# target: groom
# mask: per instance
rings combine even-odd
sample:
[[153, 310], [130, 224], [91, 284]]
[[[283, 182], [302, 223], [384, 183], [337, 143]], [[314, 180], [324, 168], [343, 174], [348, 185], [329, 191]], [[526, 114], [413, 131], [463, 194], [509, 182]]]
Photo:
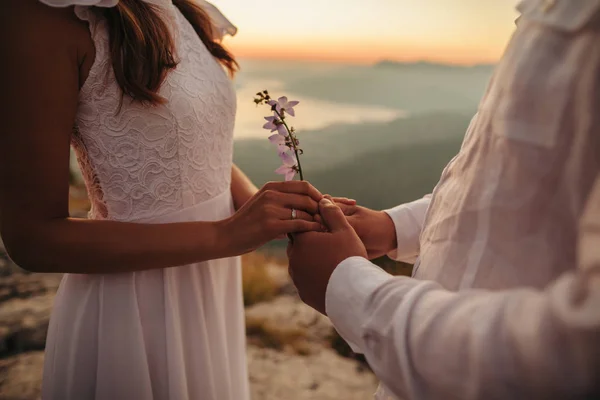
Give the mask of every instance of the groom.
[[[321, 203], [321, 214], [330, 232], [299, 234], [289, 248], [290, 272], [303, 300], [321, 312], [328, 314], [337, 330], [357, 352], [363, 352], [391, 398], [420, 399], [460, 398], [475, 399], [502, 398], [597, 398], [600, 392], [600, 0], [525, 0], [518, 6], [521, 15], [516, 32], [467, 131], [461, 151], [445, 169], [432, 196], [383, 212], [342, 205], [344, 212], [326, 198]], [[412, 278], [391, 276], [366, 260], [389, 252], [398, 259], [416, 262]]]

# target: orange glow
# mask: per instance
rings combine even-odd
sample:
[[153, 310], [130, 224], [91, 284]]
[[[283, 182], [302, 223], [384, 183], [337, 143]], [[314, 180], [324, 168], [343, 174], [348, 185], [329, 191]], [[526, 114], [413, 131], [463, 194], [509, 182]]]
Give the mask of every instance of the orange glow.
[[237, 57], [255, 59], [296, 60], [304, 60], [338, 62], [342, 62], [358, 64], [369, 64], [382, 60], [409, 61], [432, 61], [456, 64], [468, 64], [491, 63], [496, 62], [501, 56], [507, 39], [503, 37], [487, 43], [471, 42], [467, 47], [464, 43], [432, 41], [397, 40], [393, 43], [376, 40], [352, 40], [349, 45], [349, 41], [337, 38], [320, 39], [288, 40], [284, 43], [249, 40], [228, 39], [226, 45]]
[[453, 64], [462, 64], [466, 65], [497, 62], [503, 51], [503, 47], [491, 48], [481, 48], [477, 49], [454, 46], [432, 46], [428, 47], [404, 45], [392, 48], [375, 45], [361, 46], [349, 51], [333, 44], [316, 47], [289, 47], [274, 51], [272, 47], [261, 44], [242, 44], [232, 43], [228, 46], [238, 58], [259, 59], [292, 60], [340, 62], [358, 64], [370, 64], [382, 60], [388, 60], [409, 62], [414, 61], [432, 61]]
[[460, 64], [467, 64], [496, 62], [501, 56], [506, 43], [514, 29], [514, 21], [517, 15], [514, 9], [517, 0], [343, 0], [304, 0], [300, 2], [282, 2], [274, 8], [273, 3], [262, 0], [214, 0], [238, 27], [240, 31], [236, 37], [227, 39], [226, 43], [239, 58], [314, 60], [368, 64], [384, 59], [403, 61], [424, 60]]

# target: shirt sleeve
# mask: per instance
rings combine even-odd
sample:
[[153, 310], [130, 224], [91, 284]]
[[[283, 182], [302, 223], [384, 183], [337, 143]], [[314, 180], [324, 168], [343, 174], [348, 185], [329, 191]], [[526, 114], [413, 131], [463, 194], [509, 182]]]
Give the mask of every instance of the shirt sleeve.
[[339, 264], [332, 274], [327, 288], [326, 299], [326, 312], [334, 324], [337, 331], [340, 335], [350, 346], [355, 353], [362, 353], [362, 342], [359, 318], [362, 314], [365, 301], [365, 296], [373, 292], [381, 285], [393, 279], [391, 275], [362, 257], [350, 257]]
[[419, 254], [420, 245], [419, 244], [419, 239], [423, 226], [425, 218], [431, 199], [431, 194], [420, 199], [385, 211], [390, 217], [394, 223], [397, 237], [397, 248], [387, 255], [394, 260], [410, 263], [414, 263]]
[[476, 290], [449, 293], [436, 283], [389, 275], [363, 258], [353, 257], [342, 262], [334, 272], [328, 286], [326, 303], [328, 315], [342, 336], [365, 354], [370, 365], [389, 391], [399, 398], [412, 399], [449, 397], [467, 399], [596, 398], [600, 395], [600, 247], [600, 179], [598, 179], [582, 224], [578, 267], [562, 276], [542, 291], [526, 288], [495, 292]]

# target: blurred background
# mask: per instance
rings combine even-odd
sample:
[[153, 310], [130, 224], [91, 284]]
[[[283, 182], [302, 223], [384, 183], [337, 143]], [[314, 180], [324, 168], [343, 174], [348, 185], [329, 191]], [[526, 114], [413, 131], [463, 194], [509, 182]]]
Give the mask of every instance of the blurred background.
[[[239, 34], [224, 41], [237, 57], [242, 68], [235, 81], [238, 93], [238, 112], [235, 135], [235, 161], [257, 185], [282, 178], [273, 172], [280, 162], [267, 138], [269, 133], [262, 129], [265, 107], [256, 107], [252, 100], [256, 92], [268, 89], [273, 97], [285, 96], [300, 101], [293, 123], [305, 152], [302, 163], [306, 178], [324, 193], [355, 198], [362, 205], [379, 210], [419, 198], [432, 191], [444, 166], [459, 150], [464, 133], [514, 27], [516, 0], [310, 0], [279, 2], [260, 0], [212, 0], [239, 29]], [[244, 295], [246, 307], [251, 389], [254, 399], [370, 399], [378, 383], [366, 363], [341, 340], [327, 320], [300, 302], [287, 276], [283, 242], [274, 242], [244, 257]], [[53, 297], [61, 276], [27, 273], [12, 264], [0, 246], [0, 400], [38, 399], [45, 337]], [[85, 217], [89, 206], [81, 176], [73, 159], [71, 209], [73, 216]], [[394, 274], [410, 274], [411, 267], [383, 258], [376, 262]]]
[[515, 0], [325, 0], [309, 0], [272, 3], [265, 0], [214, 0], [215, 4], [240, 28], [237, 36], [227, 38], [226, 44], [239, 58], [242, 69], [236, 80], [238, 92], [238, 116], [236, 126], [235, 162], [258, 184], [280, 178], [272, 172], [280, 163], [267, 139], [268, 132], [261, 129], [265, 108], [255, 106], [251, 100], [257, 91], [268, 89], [273, 96], [285, 95], [300, 102], [293, 122], [304, 150], [303, 162], [306, 178], [323, 192], [355, 198], [363, 205], [380, 209], [416, 199], [431, 191], [443, 167], [456, 153], [493, 70], [515, 26]]

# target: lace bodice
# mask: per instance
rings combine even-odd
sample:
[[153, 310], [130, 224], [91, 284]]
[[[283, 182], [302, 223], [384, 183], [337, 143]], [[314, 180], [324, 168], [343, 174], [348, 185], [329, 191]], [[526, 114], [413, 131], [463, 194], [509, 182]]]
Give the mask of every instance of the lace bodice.
[[160, 0], [164, 15], [174, 37], [178, 67], [169, 73], [159, 92], [168, 102], [158, 106], [146, 106], [125, 97], [119, 112], [121, 92], [115, 79], [109, 53], [109, 39], [105, 20], [90, 7], [75, 7], [79, 18], [88, 21], [96, 50], [95, 60], [85, 83], [80, 92], [78, 109], [72, 144], [84, 177], [92, 205], [90, 218], [132, 221], [158, 216], [189, 207], [212, 198], [230, 189], [233, 133], [236, 105], [235, 93], [232, 83], [222, 67], [211, 55], [188, 22], [169, 0]]

